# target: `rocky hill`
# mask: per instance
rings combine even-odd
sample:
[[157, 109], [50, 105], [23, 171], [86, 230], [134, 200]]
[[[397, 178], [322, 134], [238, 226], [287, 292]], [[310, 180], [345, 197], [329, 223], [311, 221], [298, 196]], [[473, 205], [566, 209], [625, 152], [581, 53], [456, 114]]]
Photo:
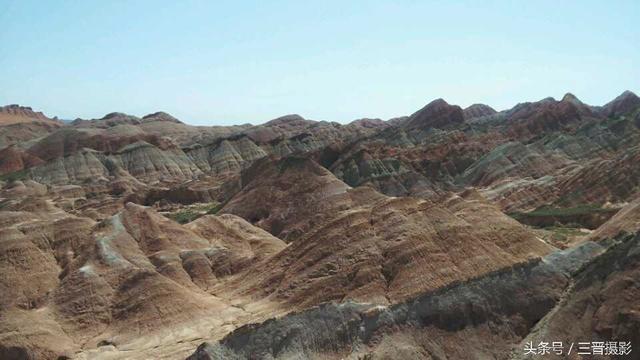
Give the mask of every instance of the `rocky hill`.
[[574, 95], [522, 103], [500, 112], [480, 103], [464, 109], [438, 98], [410, 115], [387, 120], [361, 119], [345, 124], [285, 115], [260, 125], [192, 126], [162, 111], [139, 117], [115, 112], [98, 119], [59, 122], [29, 108], [12, 105], [0, 108], [0, 274], [0, 359], [274, 359], [307, 358], [398, 359], [519, 359], [529, 341], [639, 341], [635, 277], [640, 213], [640, 99], [629, 90], [601, 107], [584, 104]]
[[23, 143], [50, 133], [61, 127], [63, 123], [57, 120], [48, 118], [41, 112], [35, 112], [29, 107], [25, 107], [17, 105], [0, 106], [0, 149], [10, 145]]

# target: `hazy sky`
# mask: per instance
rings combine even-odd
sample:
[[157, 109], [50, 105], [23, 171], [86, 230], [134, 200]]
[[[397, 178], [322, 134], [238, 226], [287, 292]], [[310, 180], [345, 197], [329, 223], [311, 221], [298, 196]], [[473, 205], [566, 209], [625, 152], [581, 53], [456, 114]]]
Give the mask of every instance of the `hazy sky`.
[[62, 118], [94, 118], [116, 110], [140, 116], [162, 109], [191, 124], [260, 123], [287, 113], [298, 113], [309, 119], [343, 121], [364, 117], [387, 118], [410, 114], [438, 96], [463, 107], [479, 101], [501, 110], [519, 102], [551, 96], [558, 98], [569, 90], [586, 102], [600, 105], [627, 89], [640, 92], [640, 1], [313, 1], [156, 1], [56, 1], [0, 0], [0, 104], [20, 103]]

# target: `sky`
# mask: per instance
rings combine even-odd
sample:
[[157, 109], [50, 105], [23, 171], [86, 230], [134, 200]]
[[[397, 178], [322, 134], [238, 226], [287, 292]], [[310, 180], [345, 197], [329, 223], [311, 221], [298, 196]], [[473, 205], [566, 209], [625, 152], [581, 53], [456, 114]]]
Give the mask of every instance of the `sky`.
[[364, 117], [385, 119], [410, 114], [437, 97], [464, 107], [476, 103], [486, 103], [501, 111], [523, 101], [535, 101], [548, 96], [559, 98], [570, 91], [588, 104], [601, 105], [628, 89], [640, 94], [640, 1], [374, 1], [276, 1], [91, 1], [0, 0], [0, 105], [18, 103], [63, 119], [98, 118], [114, 110], [139, 116], [163, 110], [186, 122], [199, 125], [258, 124], [285, 114], [297, 113], [309, 119], [345, 122]]

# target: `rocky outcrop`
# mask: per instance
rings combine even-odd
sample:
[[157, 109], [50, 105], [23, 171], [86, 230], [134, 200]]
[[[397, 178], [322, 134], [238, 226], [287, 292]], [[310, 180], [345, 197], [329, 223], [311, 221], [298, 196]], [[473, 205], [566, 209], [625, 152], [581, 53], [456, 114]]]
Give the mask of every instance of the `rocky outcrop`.
[[590, 234], [587, 239], [594, 241], [600, 241], [616, 237], [621, 233], [637, 233], [640, 229], [640, 196], [627, 204], [619, 210], [616, 214]]
[[11, 122], [18, 122], [35, 121], [39, 120], [43, 122], [49, 122], [56, 123], [51, 119], [50, 119], [41, 112], [36, 112], [30, 107], [26, 107], [15, 104], [9, 105], [0, 107], [0, 125], [7, 125]]
[[[205, 239], [213, 239], [217, 242], [216, 245], [227, 249], [234, 258], [228, 264], [227, 274], [231, 273], [235, 273], [241, 269], [250, 265], [254, 262], [263, 260], [283, 250], [286, 246], [283, 241], [256, 227], [239, 217], [229, 214], [225, 214], [218, 216], [208, 215], [200, 218], [184, 226]], [[218, 273], [223, 274], [226, 272], [221, 269]]]
[[26, 199], [33, 196], [35, 197], [42, 196], [47, 194], [47, 186], [44, 185], [31, 180], [15, 180], [5, 185], [0, 192], [0, 196], [7, 199], [15, 200]]
[[351, 189], [313, 162], [298, 158], [285, 158], [276, 161], [260, 162], [243, 175], [244, 188], [225, 205], [221, 212], [234, 213], [292, 243], [265, 264], [258, 264], [234, 280], [243, 293], [266, 296], [300, 307], [310, 306], [325, 301], [350, 299], [384, 304], [398, 302], [419, 292], [433, 289], [545, 254], [552, 250], [515, 221], [506, 217], [496, 208], [471, 193], [464, 197], [455, 196], [440, 203], [412, 198], [390, 198], [366, 187]]
[[635, 146], [627, 148], [604, 159], [596, 159], [587, 163], [579, 170], [573, 172], [559, 183], [559, 194], [561, 194], [556, 203], [565, 206], [593, 203], [599, 204], [612, 203], [622, 203], [632, 199], [640, 187], [640, 170], [636, 165], [640, 159], [640, 147]]
[[631, 119], [603, 120], [589, 121], [568, 133], [558, 132], [542, 133], [536, 141], [513, 141], [499, 145], [465, 169], [463, 175], [457, 178], [458, 183], [482, 187], [484, 195], [497, 202], [507, 211], [528, 211], [543, 205], [553, 204], [560, 207], [570, 207], [588, 204], [600, 204], [625, 202], [637, 191], [638, 179], [635, 168], [630, 165], [637, 158], [637, 148], [635, 144], [640, 134]]
[[266, 230], [276, 236], [287, 241], [293, 241], [309, 231], [313, 223], [322, 221], [323, 212], [328, 212], [336, 195], [346, 192], [350, 188], [334, 176], [330, 172], [311, 160], [304, 158], [292, 156], [281, 159], [272, 157], [259, 160], [251, 167], [244, 172], [241, 178], [242, 190], [226, 203], [220, 212], [235, 214]]
[[511, 350], [516, 347], [542, 317], [552, 310], [569, 284], [571, 273], [598, 254], [600, 248], [594, 244], [586, 244], [578, 251], [560, 252], [541, 261], [535, 260], [513, 266], [464, 282], [456, 283], [389, 307], [349, 302], [339, 304], [331, 303], [259, 324], [246, 325], [229, 334], [218, 342], [202, 344], [188, 359], [244, 359], [249, 357], [260, 359], [310, 358], [431, 359], [438, 357], [479, 359], [488, 358], [507, 359]]
[[44, 163], [44, 161], [36, 156], [33, 155], [20, 149], [14, 144], [0, 150], [0, 175], [6, 174], [19, 171]]
[[151, 144], [142, 141], [138, 141], [123, 148], [114, 156], [110, 158], [115, 166], [119, 167], [125, 170], [135, 178], [150, 184], [166, 181], [185, 180], [191, 179], [203, 172], [196, 166], [182, 150], [178, 149], [173, 149], [163, 150]]
[[56, 184], [68, 184], [76, 182], [82, 182], [88, 179], [92, 179], [92, 181], [107, 181], [109, 174], [109, 170], [104, 164], [104, 156], [100, 153], [93, 151], [86, 150], [67, 157], [55, 159], [36, 167], [30, 170], [31, 177], [36, 181], [45, 183]]
[[234, 126], [193, 126], [185, 124], [168, 113], [162, 112], [156, 112], [140, 118], [122, 113], [111, 113], [106, 115], [102, 118], [89, 120], [77, 119], [70, 124], [73, 129], [97, 132], [105, 136], [118, 134], [129, 136], [136, 134], [140, 136], [161, 138], [165, 137], [169, 137], [177, 144], [182, 147], [189, 147], [201, 144], [207, 144], [249, 127], [248, 125]]
[[[68, 127], [55, 132], [33, 144], [27, 151], [29, 155], [54, 164], [55, 169], [48, 167], [33, 169], [32, 173], [39, 181], [57, 184], [64, 182], [78, 183], [90, 179], [105, 179], [112, 180], [117, 172], [123, 172], [134, 179], [153, 185], [180, 182], [194, 179], [204, 174], [223, 177], [239, 173], [257, 160], [270, 154], [283, 156], [294, 153], [308, 153], [318, 151], [335, 143], [342, 144], [354, 138], [375, 132], [384, 125], [373, 122], [357, 122], [343, 126], [339, 124], [306, 120], [296, 115], [282, 117], [260, 126], [222, 127], [193, 127], [182, 123], [168, 114], [160, 112], [139, 118], [121, 113], [111, 113], [101, 119], [91, 120], [76, 120]], [[82, 161], [78, 162], [77, 158], [86, 158], [90, 152], [100, 164], [92, 160], [88, 166]]]
[[107, 154], [116, 153], [128, 145], [142, 141], [149, 143], [163, 150], [165, 150], [176, 147], [168, 139], [146, 134], [131, 135], [119, 134], [110, 134], [103, 131], [87, 131], [65, 128], [50, 135], [36, 143], [29, 149], [29, 153], [46, 161], [75, 154], [75, 153], [84, 149], [89, 149], [101, 152]]
[[348, 146], [341, 153], [331, 164], [329, 168], [337, 176], [351, 186], [369, 185], [390, 196], [405, 196], [409, 195], [427, 198], [433, 198], [441, 195], [447, 191], [459, 191], [456, 180], [465, 170], [499, 142], [492, 136], [476, 138], [458, 129], [426, 131], [407, 131], [398, 127], [392, 127]]
[[535, 178], [539, 178], [571, 165], [571, 160], [566, 157], [559, 154], [549, 154], [545, 149], [533, 144], [525, 145], [519, 142], [510, 142], [499, 146], [467, 168], [462, 176], [462, 182], [476, 186], [487, 186], [495, 182], [500, 179], [518, 177], [522, 174]]
[[25, 107], [17, 105], [0, 106], [0, 149], [13, 144], [17, 144], [33, 140], [50, 133], [60, 128], [63, 124], [55, 119], [50, 119], [40, 112], [35, 112], [29, 107]]
[[247, 167], [254, 161], [268, 155], [265, 151], [245, 136], [241, 136], [236, 138], [222, 140], [216, 144], [205, 147], [200, 147], [187, 150], [186, 154], [199, 168], [206, 172], [217, 174], [239, 173], [243, 169]]
[[[640, 308], [636, 299], [640, 294], [636, 279], [640, 274], [640, 235], [620, 237], [614, 245], [603, 254], [587, 265], [575, 277], [574, 284], [563, 296], [562, 300], [553, 311], [540, 321], [535, 331], [524, 341], [536, 344], [547, 339], [553, 339], [568, 344], [577, 344], [585, 339], [591, 342], [631, 342], [631, 352], [626, 355], [601, 357], [608, 359], [619, 358], [640, 359], [633, 346], [640, 341], [640, 319], [637, 314]], [[580, 359], [574, 353], [571, 359]]]
[[[4, 275], [0, 281], [0, 310], [3, 315], [0, 325], [0, 357], [19, 356], [46, 358], [71, 357], [82, 346], [87, 346], [90, 351], [87, 357], [94, 358], [105, 351], [118, 351], [114, 346], [148, 336], [145, 341], [158, 341], [179, 326], [191, 326], [205, 334], [214, 329], [225, 331], [227, 319], [240, 319], [248, 314], [215, 296], [207, 294], [205, 290], [245, 267], [262, 260], [283, 249], [285, 245], [282, 241], [232, 215], [217, 216], [207, 215], [184, 227], [147, 208], [129, 203], [117, 214], [97, 224], [89, 219], [72, 216], [52, 206], [44, 211], [35, 206], [32, 198], [30, 207], [19, 211], [2, 211], [0, 237], [0, 268]], [[198, 318], [207, 318], [207, 325], [199, 324]], [[188, 338], [193, 332], [181, 335]]]

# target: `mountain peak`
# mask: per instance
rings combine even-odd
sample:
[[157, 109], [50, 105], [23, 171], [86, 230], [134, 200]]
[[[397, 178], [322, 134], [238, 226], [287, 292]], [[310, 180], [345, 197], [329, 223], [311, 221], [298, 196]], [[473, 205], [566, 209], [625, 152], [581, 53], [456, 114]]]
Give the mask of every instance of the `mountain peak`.
[[640, 107], [640, 98], [636, 94], [629, 90], [627, 90], [613, 100], [602, 107], [601, 113], [605, 116], [611, 117], [615, 117], [627, 114], [631, 112]]
[[618, 101], [618, 102], [623, 101], [630, 101], [628, 100], [635, 101], [639, 99], [640, 99], [635, 93], [629, 90], [626, 90], [623, 92], [613, 100], [608, 104]]
[[563, 97], [561, 101], [577, 102], [581, 102], [575, 95], [569, 92], [567, 92]]
[[98, 126], [106, 126], [110, 127], [113, 126], [126, 124], [135, 125], [140, 124], [140, 120], [138, 117], [120, 112], [113, 112], [107, 114], [100, 119], [96, 120], [90, 120], [90, 124], [91, 123], [101, 124]]
[[589, 112], [591, 112], [591, 108], [585, 104], [573, 94], [568, 92], [563, 97], [561, 101], [561, 102], [568, 103], [572, 104], [579, 108], [584, 109], [589, 109]]
[[443, 98], [438, 98], [427, 104], [427, 105], [410, 116], [404, 126], [409, 129], [413, 129], [420, 128], [425, 129], [434, 127], [435, 128], [439, 128], [454, 124], [458, 124], [464, 122], [464, 117], [462, 109], [456, 105], [450, 105]]
[[635, 93], [629, 90], [625, 90], [620, 96], [621, 97], [638, 97]]
[[169, 114], [165, 112], [160, 111], [151, 114], [145, 115], [142, 119], [146, 121], [165, 121], [172, 122], [180, 124], [182, 124], [182, 122], [176, 118]]
[[133, 117], [133, 116], [120, 112], [112, 112], [110, 113], [109, 113], [104, 116], [103, 116], [102, 120], [106, 120], [118, 118], [124, 118]]
[[448, 102], [441, 98], [437, 98], [426, 105], [426, 107], [441, 106], [448, 106], [449, 104]]
[[265, 125], [273, 125], [289, 123], [295, 122], [306, 121], [303, 117], [297, 114], [289, 114], [287, 115], [281, 116], [272, 120], [268, 121]]
[[485, 104], [477, 103], [471, 105], [463, 110], [464, 117], [466, 120], [485, 116], [489, 116], [497, 113], [497, 111], [491, 107]]

